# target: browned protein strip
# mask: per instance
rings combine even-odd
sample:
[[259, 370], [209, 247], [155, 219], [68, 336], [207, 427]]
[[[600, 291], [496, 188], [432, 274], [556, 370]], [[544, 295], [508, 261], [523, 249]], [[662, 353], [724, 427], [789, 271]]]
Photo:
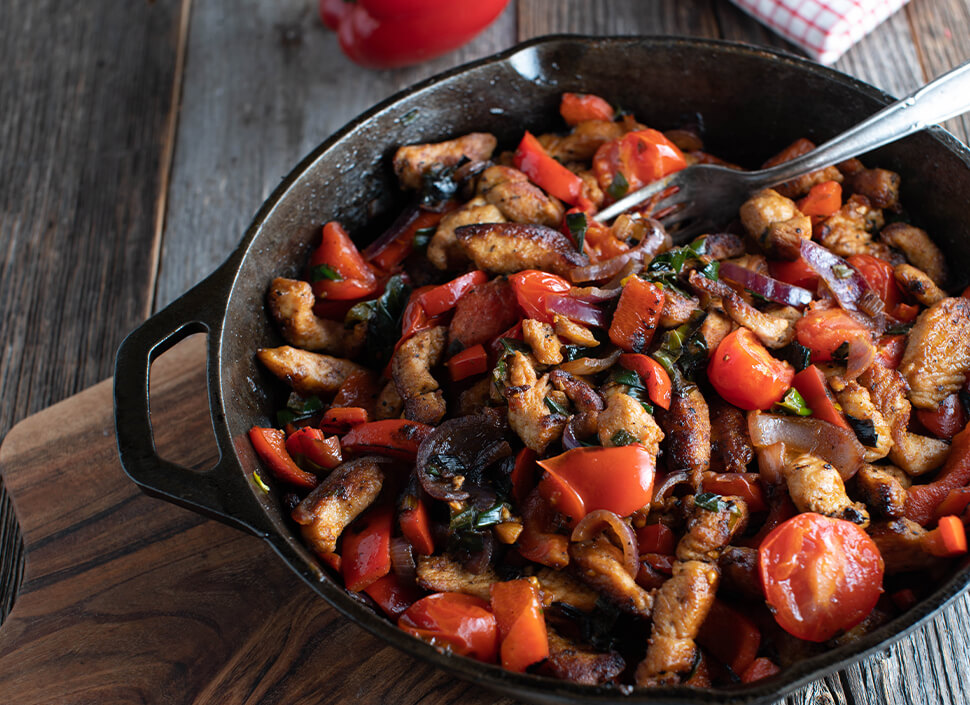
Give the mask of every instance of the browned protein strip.
[[262, 348], [257, 351], [258, 360], [276, 376], [287, 383], [299, 394], [306, 396], [317, 394], [331, 394], [336, 393], [345, 380], [353, 374], [364, 373], [368, 369], [348, 360], [287, 346], [274, 348]]
[[566, 638], [550, 626], [547, 630], [549, 649], [549, 655], [539, 668], [540, 673], [580, 684], [595, 685], [607, 683], [616, 678], [625, 668], [625, 662], [617, 652], [599, 652]]
[[391, 365], [393, 379], [404, 404], [404, 414], [407, 419], [428, 424], [436, 424], [445, 416], [446, 404], [438, 382], [431, 373], [431, 369], [440, 363], [444, 353], [447, 336], [447, 326], [438, 326], [420, 331], [407, 340], [393, 353]]
[[715, 395], [710, 404], [710, 412], [712, 448], [723, 463], [726, 472], [744, 472], [754, 456], [754, 449], [749, 436], [746, 417], [741, 410]]
[[537, 269], [552, 272], [560, 276], [567, 277], [573, 268], [588, 265], [588, 258], [578, 252], [572, 243], [563, 233], [546, 226], [514, 223], [468, 225], [457, 228], [455, 232], [466, 253], [478, 269], [497, 274], [512, 273], [528, 269]]
[[913, 405], [922, 409], [936, 409], [945, 398], [962, 387], [970, 369], [970, 300], [960, 297], [943, 299], [920, 314], [909, 336], [904, 354], [898, 369], [910, 387], [909, 398]]
[[699, 389], [695, 387], [685, 394], [672, 394], [670, 406], [660, 417], [661, 426], [666, 438], [667, 464], [671, 472], [686, 471], [693, 487], [700, 488], [702, 473], [710, 469], [711, 451], [711, 425], [708, 405]]
[[421, 188], [424, 175], [436, 169], [454, 166], [466, 158], [472, 161], [483, 161], [490, 158], [497, 144], [497, 139], [489, 133], [470, 133], [458, 138], [437, 143], [429, 143], [403, 146], [398, 149], [393, 159], [393, 167], [402, 188], [417, 189]]

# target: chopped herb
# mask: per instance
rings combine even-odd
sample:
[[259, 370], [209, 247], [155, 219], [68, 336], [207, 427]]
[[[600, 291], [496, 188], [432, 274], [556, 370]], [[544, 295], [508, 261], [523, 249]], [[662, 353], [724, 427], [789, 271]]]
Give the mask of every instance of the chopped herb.
[[[706, 237], [700, 237], [689, 245], [673, 248], [653, 258], [644, 273], [640, 276], [645, 279], [679, 291], [678, 278], [688, 263], [699, 259], [706, 251]], [[700, 272], [710, 279], [717, 279], [719, 268], [719, 264], [716, 260], [703, 266]]]
[[527, 353], [531, 352], [531, 348], [524, 342], [513, 338], [503, 337], [499, 341], [504, 350], [503, 356], [513, 354], [516, 352], [520, 352]]
[[420, 228], [416, 232], [412, 242], [412, 246], [415, 251], [421, 252], [425, 250], [436, 230], [435, 227]]
[[812, 364], [811, 357], [811, 350], [796, 341], [792, 341], [791, 352], [789, 356], [789, 360], [797, 372], [801, 372]]
[[305, 419], [322, 410], [324, 406], [320, 398], [314, 395], [307, 397], [302, 397], [294, 392], [289, 395], [286, 408], [278, 411], [276, 416], [277, 426], [281, 428], [287, 424], [300, 420]]
[[798, 391], [792, 386], [781, 400], [775, 403], [773, 408], [775, 408], [783, 413], [800, 416], [806, 416], [811, 415], [812, 411], [807, 405], [804, 399]]
[[719, 261], [713, 260], [699, 270], [707, 279], [716, 281], [718, 279], [719, 271]]
[[588, 226], [586, 214], [581, 211], [576, 213], [568, 213], [565, 217], [566, 224], [576, 244], [577, 251], [581, 254], [583, 253], [584, 241]]
[[357, 304], [352, 307], [345, 318], [345, 326], [350, 327], [361, 321], [368, 321], [367, 335], [364, 353], [367, 361], [374, 367], [383, 368], [389, 359], [401, 331], [401, 317], [412, 289], [399, 274], [389, 278], [384, 292], [379, 298]]
[[750, 294], [753, 299], [763, 302], [770, 302], [770, 300], [766, 297], [761, 294], [750, 289], [745, 288], [745, 291]]
[[838, 362], [844, 362], [848, 359], [849, 351], [849, 345], [848, 341], [843, 341], [832, 353], [832, 359]]
[[255, 482], [260, 489], [267, 493], [271, 491], [269, 486], [263, 481], [258, 472], [254, 471], [252, 476]]
[[854, 270], [850, 266], [843, 264], [837, 264], [832, 267], [833, 273], [837, 279], [845, 279], [850, 278], [853, 274]]
[[641, 399], [639, 399], [641, 405], [647, 413], [653, 415], [655, 411], [655, 409], [653, 405]]
[[472, 552], [479, 551], [484, 548], [484, 538], [481, 531], [504, 521], [510, 515], [509, 504], [499, 499], [494, 505], [480, 511], [474, 507], [468, 507], [452, 514], [449, 524], [452, 539], [459, 547]]
[[613, 446], [625, 446], [639, 442], [638, 438], [625, 429], [620, 429], [611, 436], [610, 441]]
[[694, 379], [701, 370], [707, 367], [707, 347], [706, 340], [700, 331], [700, 327], [706, 317], [706, 313], [699, 309], [694, 311], [688, 322], [675, 329], [669, 330], [662, 337], [659, 349], [652, 353], [652, 357], [663, 366], [671, 380], [673, 390], [679, 394], [684, 394], [692, 388]]
[[453, 198], [459, 189], [459, 184], [454, 180], [454, 175], [458, 168], [470, 160], [464, 157], [461, 161], [451, 166], [433, 168], [423, 174], [420, 201], [421, 205], [433, 207]]
[[611, 375], [611, 381], [618, 384], [636, 388], [644, 388], [643, 382], [639, 374], [634, 370], [630, 370], [623, 368], [616, 368]]
[[718, 512], [725, 508], [728, 503], [723, 499], [721, 495], [709, 492], [703, 492], [695, 496], [694, 501], [695, 505], [712, 512]]
[[861, 444], [868, 447], [875, 447], [878, 443], [878, 435], [875, 430], [874, 423], [871, 419], [863, 419], [857, 418], [845, 413], [845, 417]]
[[474, 528], [481, 529], [501, 523], [510, 515], [509, 505], [504, 502], [498, 502], [490, 508], [481, 511], [476, 514], [473, 524]]
[[906, 322], [899, 321], [894, 324], [885, 330], [885, 335], [895, 335], [908, 334], [916, 321]]
[[564, 359], [564, 361], [570, 361], [586, 357], [589, 349], [585, 347], [576, 345], [564, 345], [561, 349]]
[[615, 200], [619, 199], [626, 195], [629, 190], [629, 183], [624, 175], [621, 171], [617, 171], [610, 185], [607, 190], [609, 196]]
[[553, 398], [547, 396], [544, 400], [546, 406], [553, 414], [565, 416], [568, 415], [568, 410]]
[[311, 270], [311, 282], [318, 282], [326, 280], [337, 282], [343, 281], [344, 277], [335, 269], [329, 265], [325, 264], [321, 264], [314, 266]]

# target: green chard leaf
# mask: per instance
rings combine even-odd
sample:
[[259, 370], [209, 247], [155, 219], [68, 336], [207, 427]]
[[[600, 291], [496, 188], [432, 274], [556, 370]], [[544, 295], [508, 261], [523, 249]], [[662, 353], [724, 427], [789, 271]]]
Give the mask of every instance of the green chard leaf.
[[310, 273], [311, 277], [311, 281], [315, 283], [326, 280], [337, 282], [343, 281], [344, 277], [334, 268], [327, 264], [323, 263], [313, 267]]
[[613, 446], [625, 446], [639, 442], [638, 438], [625, 429], [619, 429], [609, 438]]
[[618, 200], [627, 194], [629, 190], [629, 183], [628, 181], [621, 171], [617, 171], [611, 183], [607, 189], [609, 196], [615, 200]]
[[781, 400], [774, 404], [775, 409], [787, 414], [801, 416], [807, 416], [812, 414], [812, 409], [810, 409], [802, 396], [794, 387], [791, 387]]
[[584, 243], [585, 237], [588, 227], [586, 214], [582, 212], [576, 213], [568, 213], [565, 217], [566, 224], [576, 244], [577, 251], [581, 254], [583, 253]]
[[568, 410], [557, 401], [551, 397], [547, 396], [544, 400], [545, 404], [552, 414], [564, 416], [568, 416]]

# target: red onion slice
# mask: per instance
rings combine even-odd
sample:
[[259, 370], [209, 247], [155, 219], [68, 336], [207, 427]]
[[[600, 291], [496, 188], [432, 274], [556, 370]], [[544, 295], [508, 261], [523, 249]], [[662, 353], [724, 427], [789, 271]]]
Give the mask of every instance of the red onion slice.
[[365, 248], [361, 254], [368, 261], [387, 245], [397, 239], [407, 228], [411, 226], [420, 213], [420, 209], [413, 205], [404, 209], [395, 220], [389, 228]]
[[785, 483], [783, 471], [785, 463], [786, 448], [784, 443], [778, 442], [756, 449], [756, 453], [759, 471], [762, 479], [767, 485], [777, 485]]
[[621, 293], [621, 288], [602, 288], [594, 286], [586, 287], [574, 287], [569, 291], [569, 296], [578, 300], [593, 304], [603, 303], [617, 298]]
[[568, 295], [547, 295], [544, 303], [547, 313], [562, 315], [570, 320], [599, 327], [605, 327], [609, 324], [606, 314], [595, 305], [579, 300]]
[[569, 278], [574, 282], [600, 281], [610, 278], [618, 272], [630, 261], [649, 261], [665, 247], [669, 247], [672, 241], [669, 235], [660, 223], [651, 217], [647, 221], [651, 227], [644, 235], [638, 244], [626, 252], [604, 261], [580, 267], [573, 268], [569, 273]]
[[398, 577], [408, 581], [414, 581], [416, 578], [416, 566], [411, 545], [404, 537], [395, 537], [390, 539], [390, 553], [392, 569]]
[[613, 533], [617, 544], [623, 551], [623, 567], [634, 579], [639, 571], [639, 554], [636, 536], [629, 524], [613, 512], [603, 509], [599, 509], [589, 513], [578, 523], [571, 535], [571, 540], [575, 542], [587, 541], [608, 529]]
[[789, 451], [799, 453], [808, 453], [818, 456], [837, 468], [843, 480], [851, 478], [862, 466], [865, 449], [851, 430], [841, 428], [823, 420], [811, 418], [800, 418], [757, 412], [748, 413], [748, 427], [752, 443], [759, 449], [777, 443], [783, 443]]
[[812, 300], [812, 293], [806, 289], [786, 283], [743, 267], [731, 262], [721, 262], [719, 271], [721, 276], [736, 282], [747, 289], [773, 302], [799, 307], [808, 305]]
[[574, 428], [572, 422], [572, 418], [565, 426], [562, 437], [562, 445], [567, 450], [571, 450], [582, 446], [581, 441], [576, 437]]
[[676, 471], [678, 472], [669, 473], [662, 477], [659, 482], [655, 482], [653, 494], [653, 503], [666, 499], [672, 492], [677, 485], [689, 483], [689, 477], [685, 471]]

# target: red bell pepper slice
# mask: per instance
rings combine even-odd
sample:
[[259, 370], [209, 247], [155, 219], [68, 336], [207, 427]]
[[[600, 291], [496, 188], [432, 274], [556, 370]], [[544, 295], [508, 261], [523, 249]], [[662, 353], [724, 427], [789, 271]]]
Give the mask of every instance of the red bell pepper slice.
[[650, 503], [655, 475], [655, 458], [639, 442], [624, 446], [612, 447], [585, 447], [573, 449], [554, 457], [537, 461], [546, 472], [539, 484], [539, 490], [548, 501], [574, 525], [588, 513], [597, 509], [605, 509], [625, 517]]
[[468, 291], [488, 281], [488, 276], [484, 271], [476, 270], [460, 276], [445, 284], [435, 287], [419, 296], [418, 301], [429, 317], [439, 315], [454, 308], [460, 298]]
[[403, 499], [399, 516], [399, 523], [403, 535], [410, 543], [415, 552], [424, 555], [432, 555], [435, 547], [426, 503], [422, 497], [417, 494], [407, 493]]
[[496, 660], [499, 646], [498, 631], [495, 615], [490, 610], [489, 603], [478, 597], [459, 593], [446, 592], [428, 595], [409, 607], [398, 620], [398, 628], [420, 639], [432, 643], [439, 648], [444, 647], [455, 653], [490, 663]]
[[935, 514], [938, 506], [947, 496], [951, 490], [970, 484], [970, 424], [953, 438], [949, 453], [943, 467], [932, 482], [911, 486], [904, 507], [904, 516], [922, 525], [926, 525]]
[[638, 546], [640, 554], [653, 553], [668, 555], [673, 555], [676, 547], [676, 538], [673, 530], [665, 524], [659, 523], [648, 524], [636, 530]]
[[500, 654], [502, 666], [509, 671], [524, 672], [528, 666], [548, 658], [549, 654], [548, 637], [539, 594], [532, 582], [526, 579], [493, 583], [490, 588], [490, 604], [496, 620], [500, 638]]
[[339, 439], [335, 436], [326, 437], [320, 429], [309, 427], [299, 428], [287, 438], [285, 445], [287, 451], [292, 458], [302, 457], [322, 469], [332, 469], [338, 466], [342, 460]]
[[545, 303], [546, 298], [552, 295], [569, 293], [571, 287], [570, 283], [561, 277], [540, 270], [523, 270], [509, 277], [516, 299], [526, 318], [530, 318], [546, 323], [552, 323], [555, 317], [546, 310]]
[[358, 407], [333, 407], [324, 413], [323, 417], [319, 425], [320, 430], [330, 433], [343, 434], [360, 425], [367, 423], [368, 419], [368, 413], [364, 408]]
[[634, 276], [623, 288], [609, 330], [609, 338], [617, 346], [628, 352], [645, 352], [654, 336], [663, 310], [665, 297], [662, 287]]
[[399, 232], [388, 240], [383, 236], [366, 248], [362, 254], [365, 259], [385, 272], [389, 272], [397, 268], [412, 251], [415, 237], [418, 231], [435, 228], [447, 211], [434, 212], [413, 208], [403, 212], [398, 222], [395, 222], [390, 228]]
[[938, 506], [936, 510], [936, 518], [948, 515], [963, 516], [970, 502], [970, 487], [960, 487], [949, 491], [945, 498]]
[[766, 657], [758, 657], [753, 661], [743, 673], [739, 674], [742, 683], [752, 683], [772, 676], [780, 673], [780, 667]]
[[523, 529], [516, 541], [516, 545], [521, 556], [531, 561], [554, 568], [564, 568], [569, 562], [568, 546], [570, 537], [550, 531], [554, 511], [544, 499], [540, 489], [536, 488], [526, 498], [522, 506], [522, 521]]
[[906, 346], [906, 335], [901, 334], [899, 335], [885, 335], [880, 337], [876, 344], [876, 359], [878, 363], [889, 369], [896, 369], [901, 362]]
[[744, 672], [754, 660], [761, 642], [761, 632], [753, 621], [740, 612], [730, 607], [720, 600], [715, 599], [698, 634], [697, 641], [722, 663], [730, 667], [734, 673], [739, 674]]
[[523, 503], [529, 494], [535, 486], [535, 474], [537, 453], [526, 446], [517, 454], [510, 479], [512, 487], [512, 497], [518, 503]]
[[393, 619], [397, 619], [404, 612], [423, 595], [416, 586], [404, 583], [394, 572], [390, 572], [362, 589], [366, 594], [373, 599], [384, 612]]
[[385, 503], [369, 509], [349, 526], [341, 535], [341, 570], [346, 588], [352, 592], [359, 592], [391, 571], [390, 541], [393, 525], [393, 508]]
[[926, 552], [939, 557], [953, 557], [967, 552], [967, 540], [965, 528], [960, 518], [952, 515], [940, 517], [936, 529], [928, 532], [920, 538], [920, 546]]
[[705, 491], [725, 496], [739, 496], [746, 502], [749, 512], [760, 512], [768, 509], [765, 494], [761, 486], [758, 473], [727, 473], [705, 472], [702, 479], [702, 486]]
[[363, 298], [374, 294], [378, 289], [378, 280], [343, 227], [334, 220], [324, 225], [321, 243], [311, 255], [309, 276], [315, 295], [319, 297], [337, 300], [346, 300]]
[[836, 407], [829, 395], [825, 376], [817, 366], [813, 364], [793, 376], [791, 384], [801, 395], [812, 412], [812, 415], [842, 428], [851, 430], [843, 415]]
[[958, 393], [954, 393], [945, 398], [936, 409], [916, 409], [916, 415], [921, 424], [938, 438], [949, 440], [967, 424], [968, 419]]
[[452, 380], [457, 382], [471, 376], [485, 373], [488, 369], [488, 357], [483, 345], [478, 344], [456, 354], [445, 363], [449, 370]]
[[354, 2], [343, 2], [342, 8], [333, 0], [321, 0], [320, 7], [321, 18], [328, 27], [337, 31], [341, 48], [346, 56], [362, 66], [381, 69], [396, 68], [426, 61], [462, 46], [483, 30], [499, 16], [509, 0], [483, 0], [473, 3], [453, 3], [442, 0], [423, 0], [419, 2], [402, 2], [398, 0], [358, 0]]
[[808, 194], [797, 202], [798, 209], [805, 215], [810, 216], [813, 226], [838, 211], [842, 205], [842, 192], [841, 185], [835, 181], [827, 181], [812, 186]]
[[567, 92], [562, 95], [560, 103], [560, 113], [566, 123], [572, 127], [582, 122], [592, 120], [613, 121], [615, 114], [614, 109], [605, 99], [593, 94]]
[[800, 257], [794, 261], [778, 260], [768, 260], [769, 274], [774, 278], [789, 284], [807, 289], [815, 292], [821, 279], [818, 273], [807, 264], [804, 259]]
[[355, 453], [370, 452], [383, 454], [406, 460], [415, 461], [419, 445], [434, 428], [422, 423], [400, 419], [388, 419], [365, 423], [351, 429], [341, 440], [341, 444], [344, 449]]
[[548, 193], [571, 205], [576, 205], [586, 210], [594, 208], [584, 194], [584, 185], [582, 179], [550, 156], [531, 132], [526, 131], [514, 155], [513, 162], [515, 167], [527, 175], [529, 179]]
[[637, 372], [646, 385], [650, 401], [664, 409], [669, 409], [671, 398], [671, 382], [667, 373], [661, 364], [652, 358], [639, 353], [625, 353], [620, 355], [619, 362], [623, 368]]
[[256, 427], [252, 427], [248, 433], [251, 442], [256, 452], [276, 479], [302, 489], [313, 489], [320, 481], [316, 476], [301, 469], [287, 452], [284, 432], [278, 429]]

